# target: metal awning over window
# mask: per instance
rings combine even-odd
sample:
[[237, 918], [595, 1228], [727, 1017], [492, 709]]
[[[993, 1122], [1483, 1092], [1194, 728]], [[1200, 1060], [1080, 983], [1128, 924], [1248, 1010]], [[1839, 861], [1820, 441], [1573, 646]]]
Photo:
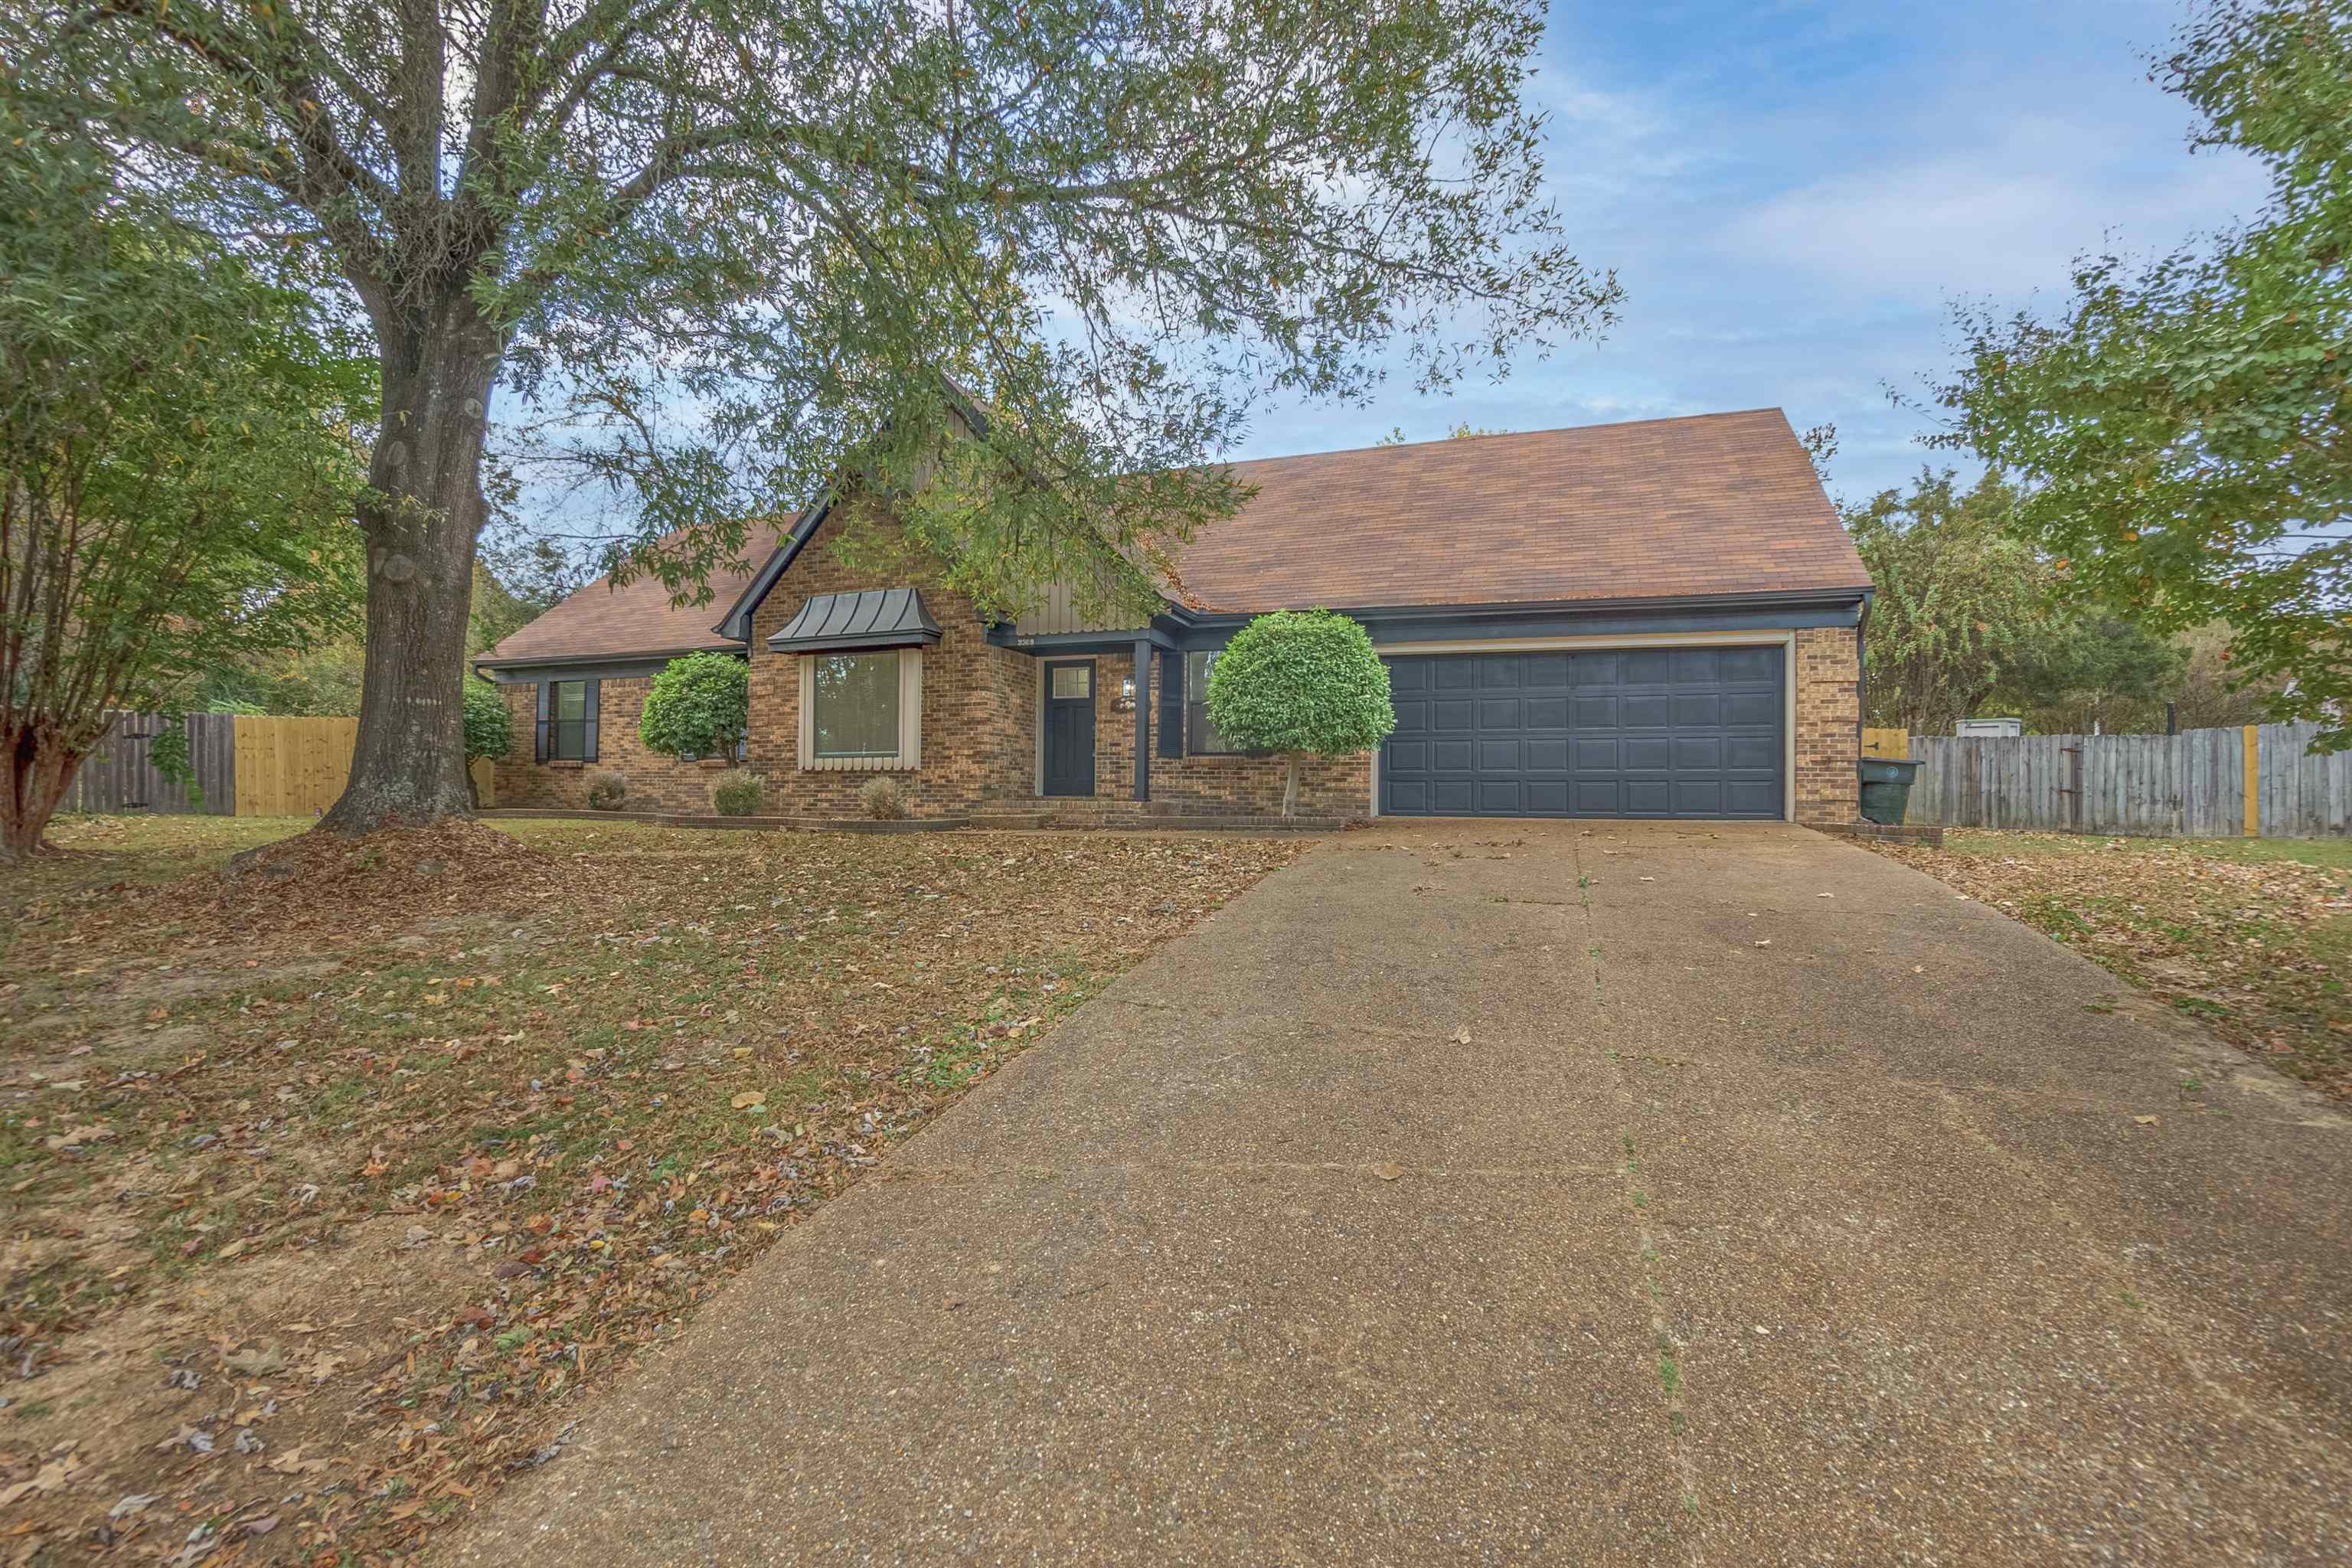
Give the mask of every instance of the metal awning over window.
[[928, 613], [919, 592], [910, 586], [812, 596], [788, 624], [766, 639], [770, 650], [788, 653], [853, 649], [877, 649], [935, 645], [941, 639], [941, 629]]

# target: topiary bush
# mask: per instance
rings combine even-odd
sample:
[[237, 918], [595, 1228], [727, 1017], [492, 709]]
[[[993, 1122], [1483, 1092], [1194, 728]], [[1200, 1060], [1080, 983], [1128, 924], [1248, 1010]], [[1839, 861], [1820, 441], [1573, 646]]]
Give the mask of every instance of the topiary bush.
[[700, 757], [732, 757], [749, 718], [748, 666], [744, 660], [726, 654], [704, 652], [675, 658], [654, 679], [643, 708], [639, 729], [640, 739], [650, 752], [686, 760]]
[[588, 781], [586, 797], [589, 807], [595, 810], [614, 811], [621, 809], [627, 796], [627, 781], [618, 772], [604, 771], [592, 775]]
[[757, 814], [763, 801], [763, 777], [744, 768], [737, 768], [719, 775], [710, 791], [713, 806], [719, 814], [730, 816], [746, 816]]
[[1278, 753], [1287, 760], [1283, 815], [1294, 815], [1297, 804], [1300, 759], [1305, 755], [1340, 756], [1374, 750], [1395, 727], [1388, 674], [1362, 626], [1341, 613], [1319, 610], [1277, 612], [1257, 616], [1234, 636], [1213, 665], [1205, 694], [1210, 719], [1225, 742], [1242, 751]]
[[874, 778], [859, 790], [858, 800], [865, 816], [873, 820], [903, 820], [910, 816], [908, 804], [899, 782], [894, 777], [885, 774]]

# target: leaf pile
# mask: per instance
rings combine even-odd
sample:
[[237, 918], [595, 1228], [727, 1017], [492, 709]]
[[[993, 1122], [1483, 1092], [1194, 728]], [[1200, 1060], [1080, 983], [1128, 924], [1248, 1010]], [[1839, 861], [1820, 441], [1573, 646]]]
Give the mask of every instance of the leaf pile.
[[[1950, 833], [1944, 848], [1872, 843], [1874, 847], [2021, 920], [2205, 1025], [2243, 1050], [2333, 1096], [2352, 1100], [2352, 1005], [2345, 987], [2352, 959], [2352, 870], [2296, 858], [2292, 845], [2275, 858], [2252, 858], [2238, 840], [2209, 844], [2147, 839], [2084, 839], [2022, 833]], [[2312, 860], [2330, 860], [2329, 845], [2309, 848]]]
[[[261, 880], [221, 884], [215, 867], [250, 827], [227, 821], [195, 876], [159, 883], [139, 870], [144, 826], [90, 829], [105, 851], [45, 861], [19, 897], [0, 1002], [0, 1194], [6, 1226], [0, 1341], [0, 1488], [14, 1491], [0, 1557], [190, 1562], [403, 1562], [515, 1473], [556, 1461], [584, 1402], [791, 1227], [1125, 968], [1301, 851], [1294, 840], [1103, 835], [729, 836], [614, 824], [512, 822], [485, 857], [302, 848], [330, 858], [280, 882], [295, 904], [274, 919]], [[197, 861], [205, 827], [153, 823], [163, 852]]]

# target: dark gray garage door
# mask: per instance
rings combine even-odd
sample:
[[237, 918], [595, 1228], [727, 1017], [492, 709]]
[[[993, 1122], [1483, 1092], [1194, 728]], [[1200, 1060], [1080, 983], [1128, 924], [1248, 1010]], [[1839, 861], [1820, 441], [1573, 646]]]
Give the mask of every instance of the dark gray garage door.
[[1391, 815], [1778, 818], [1784, 816], [1782, 649], [1770, 647], [1421, 656], [1389, 659], [1397, 728], [1381, 752], [1381, 811]]

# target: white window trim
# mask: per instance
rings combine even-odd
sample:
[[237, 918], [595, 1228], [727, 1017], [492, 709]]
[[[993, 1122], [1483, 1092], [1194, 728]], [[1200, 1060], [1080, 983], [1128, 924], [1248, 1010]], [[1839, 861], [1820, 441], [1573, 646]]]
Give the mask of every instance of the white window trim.
[[817, 654], [799, 655], [798, 763], [802, 771], [882, 772], [919, 770], [921, 765], [921, 734], [922, 648], [911, 647], [895, 650], [899, 656], [899, 731], [897, 754], [888, 756], [820, 757], [815, 754], [814, 712], [814, 670]]

